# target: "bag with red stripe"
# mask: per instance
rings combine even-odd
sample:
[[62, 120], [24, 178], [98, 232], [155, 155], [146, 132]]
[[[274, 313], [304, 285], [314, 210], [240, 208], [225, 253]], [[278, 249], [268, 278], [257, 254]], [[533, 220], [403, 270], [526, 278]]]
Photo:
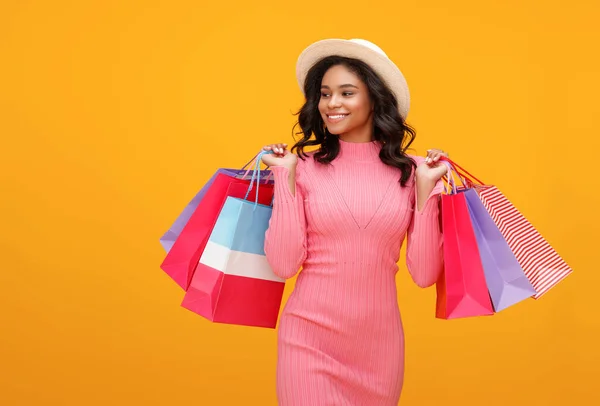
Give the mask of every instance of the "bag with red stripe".
[[443, 158], [452, 165], [466, 187], [474, 189], [516, 258], [535, 291], [533, 298], [538, 299], [572, 273], [572, 269], [548, 242], [496, 186], [484, 184], [464, 169], [449, 159]]

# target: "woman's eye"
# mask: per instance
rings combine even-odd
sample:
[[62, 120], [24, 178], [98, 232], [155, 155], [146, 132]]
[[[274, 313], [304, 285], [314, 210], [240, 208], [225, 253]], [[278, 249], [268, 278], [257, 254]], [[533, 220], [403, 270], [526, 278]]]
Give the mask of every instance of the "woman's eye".
[[346, 96], [350, 96], [354, 93], [350, 92], [344, 92], [343, 95]]
[[321, 93], [321, 97], [327, 97], [328, 95], [329, 94], [323, 93]]

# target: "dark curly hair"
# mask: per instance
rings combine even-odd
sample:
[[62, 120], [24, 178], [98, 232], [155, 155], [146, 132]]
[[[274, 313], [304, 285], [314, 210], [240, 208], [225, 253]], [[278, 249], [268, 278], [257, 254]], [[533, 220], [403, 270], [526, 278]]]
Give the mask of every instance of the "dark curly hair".
[[401, 172], [400, 183], [404, 187], [417, 165], [405, 152], [415, 139], [416, 133], [403, 119], [398, 110], [398, 103], [396, 97], [371, 67], [362, 61], [356, 59], [338, 56], [329, 56], [320, 60], [308, 71], [304, 85], [304, 93], [306, 97], [306, 102], [298, 112], [298, 121], [294, 126], [294, 130], [299, 124], [301, 131], [294, 134], [303, 136], [292, 148], [291, 152], [296, 152], [302, 160], [307, 156], [303, 148], [309, 146], [320, 146], [314, 154], [314, 159], [318, 162], [325, 164], [332, 162], [340, 152], [340, 143], [338, 137], [332, 134], [326, 129], [318, 108], [321, 95], [321, 85], [323, 77], [329, 68], [338, 65], [343, 65], [358, 76], [367, 86], [370, 99], [374, 106], [373, 117], [373, 131], [374, 139], [382, 144], [380, 158], [385, 164], [399, 168]]

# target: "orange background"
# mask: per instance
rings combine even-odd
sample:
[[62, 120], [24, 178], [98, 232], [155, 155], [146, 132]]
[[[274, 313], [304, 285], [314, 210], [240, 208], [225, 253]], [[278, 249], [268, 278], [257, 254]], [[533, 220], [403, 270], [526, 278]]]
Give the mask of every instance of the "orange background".
[[303, 103], [294, 75], [296, 57], [305, 46], [323, 37], [366, 38], [380, 45], [405, 73], [413, 95], [409, 120], [417, 129], [416, 154], [433, 147], [449, 150], [455, 160], [504, 192], [572, 266], [576, 272], [539, 301], [529, 300], [489, 318], [443, 321], [434, 319], [435, 289], [422, 290], [412, 284], [403, 263], [397, 279], [407, 338], [407, 370], [402, 405], [592, 405], [600, 402], [596, 385], [599, 359], [597, 302], [598, 282], [598, 155], [600, 3], [589, 1], [388, 1], [369, 7], [362, 1], [243, 2], [145, 1], [3, 1], [0, 6], [0, 132], [1, 247], [0, 300], [0, 405], [275, 405], [276, 332], [272, 330], [213, 324], [179, 306], [183, 292], [158, 268], [165, 254], [157, 240], [217, 167], [243, 166], [266, 142], [291, 142], [292, 114]]

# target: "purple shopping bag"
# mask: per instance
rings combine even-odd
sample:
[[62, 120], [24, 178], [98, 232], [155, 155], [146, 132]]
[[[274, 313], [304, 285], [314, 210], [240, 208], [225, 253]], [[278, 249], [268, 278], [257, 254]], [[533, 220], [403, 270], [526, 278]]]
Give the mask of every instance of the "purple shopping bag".
[[477, 194], [476, 190], [472, 188], [459, 190], [465, 195], [476, 239], [489, 293], [496, 313], [521, 301], [531, 297], [537, 293], [531, 284], [503, 236]]
[[[231, 177], [243, 179], [250, 177], [251, 171], [245, 168], [254, 160], [254, 158], [240, 169], [222, 168], [217, 170], [209, 180], [187, 205], [167, 231], [163, 235], [160, 239], [160, 242], [167, 254], [170, 251], [176, 240], [181, 233], [183, 229], [202, 200], [207, 191], [220, 173]], [[273, 179], [269, 177], [270, 172], [262, 171], [260, 175], [265, 177], [264, 183], [273, 183]]]

